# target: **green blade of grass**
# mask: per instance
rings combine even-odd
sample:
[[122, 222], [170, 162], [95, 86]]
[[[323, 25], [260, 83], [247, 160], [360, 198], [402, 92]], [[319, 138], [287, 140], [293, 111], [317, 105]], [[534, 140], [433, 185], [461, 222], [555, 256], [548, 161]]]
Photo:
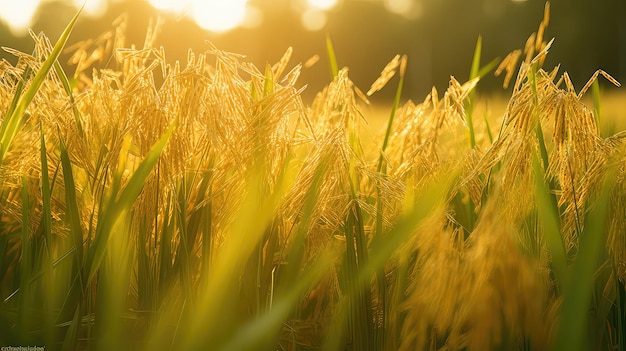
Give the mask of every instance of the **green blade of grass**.
[[[22, 73], [21, 77], [18, 81], [11, 103], [5, 114], [3, 121], [8, 121], [9, 119], [16, 109], [23, 91], [25, 82], [27, 82], [33, 73], [32, 66], [27, 65]], [[7, 123], [2, 123], [0, 130], [0, 135], [4, 135], [6, 133]], [[33, 51], [32, 57], [36, 54], [36, 51]]]
[[377, 167], [377, 172], [381, 172], [386, 173], [383, 169], [383, 163], [384, 159], [383, 154], [387, 148], [391, 134], [396, 113], [399, 106], [403, 88], [405, 76], [407, 60], [405, 55], [401, 59], [399, 74], [399, 80], [390, 114], [387, 124], [386, 130], [382, 145]]
[[193, 308], [192, 278], [192, 274], [190, 268], [190, 252], [194, 240], [190, 237], [195, 233], [197, 228], [190, 228], [192, 224], [188, 216], [187, 206], [189, 201], [188, 200], [186, 189], [186, 175], [183, 175], [181, 182], [178, 197], [178, 203], [176, 207], [179, 236], [180, 241], [176, 255], [175, 266], [178, 270], [182, 285], [183, 291], [183, 296], [186, 300], [186, 304]]
[[[482, 68], [480, 65], [482, 49], [482, 36], [478, 36], [470, 69], [469, 81], [476, 78], [482, 79], [484, 77], [492, 70], [496, 67], [500, 60], [498, 57], [494, 59], [484, 66]], [[476, 147], [476, 139], [473, 121], [473, 113], [475, 97], [475, 88], [468, 94], [468, 100], [465, 105], [466, 119], [468, 125], [470, 140], [470, 145], [472, 149]]]
[[551, 267], [555, 277], [558, 288], [563, 293], [569, 284], [569, 271], [567, 261], [567, 255], [565, 249], [565, 245], [561, 236], [559, 212], [553, 194], [550, 194], [549, 190], [544, 180], [543, 172], [537, 156], [533, 157], [533, 167], [535, 178], [535, 184], [537, 212], [541, 223], [543, 224], [544, 236], [551, 258]]
[[[172, 221], [165, 222], [159, 234], [160, 239], [159, 242], [159, 247], [158, 254], [159, 252], [158, 287], [158, 291], [165, 294], [172, 271], [172, 258], [173, 254], [171, 244], [174, 230]], [[166, 218], [170, 218], [171, 214], [169, 210], [170, 206], [166, 206], [163, 215]], [[172, 203], [171, 194], [166, 201], [167, 204]]]
[[31, 311], [33, 301], [31, 299], [30, 279], [32, 275], [32, 269], [33, 253], [29, 230], [31, 209], [30, 198], [28, 191], [28, 180], [26, 176], [22, 176], [22, 189], [21, 193], [22, 201], [22, 215], [21, 238], [21, 251], [20, 274], [20, 288], [18, 318], [18, 329], [20, 336], [27, 335], [27, 325], [32, 319], [28, 312]]
[[83, 314], [81, 304], [79, 306], [75, 311], [73, 316], [68, 330], [65, 335], [62, 348], [63, 351], [71, 351], [76, 350], [77, 340], [79, 336], [79, 332], [81, 325]]
[[370, 246], [377, 249], [370, 252], [368, 265], [360, 271], [359, 279], [364, 280], [369, 282], [368, 270], [374, 270], [378, 267], [382, 267], [385, 263], [404, 242], [412, 235], [419, 224], [430, 216], [442, 210], [454, 179], [458, 176], [458, 171], [452, 170], [441, 174], [440, 179], [430, 181], [428, 185], [424, 186], [424, 191], [415, 195], [415, 199], [409, 204], [405, 204], [406, 208], [394, 227], [389, 230], [385, 235], [373, 238]]
[[267, 65], [265, 71], [264, 80], [264, 84], [263, 97], [266, 97], [274, 93], [275, 84], [274, 79], [272, 68], [270, 65]]
[[75, 101], [71, 85], [64, 70], [58, 61], [59, 60], [55, 60], [54, 65], [55, 70], [57, 74], [70, 101], [72, 111], [79, 134], [81, 137], [84, 136], [84, 133], [81, 120], [79, 111], [75, 104]]
[[470, 80], [479, 76], [478, 73], [480, 69], [480, 63], [482, 47], [482, 36], [479, 35], [476, 43], [474, 53], [470, 70], [470, 75], [469, 80]]
[[[305, 244], [307, 232], [310, 226], [323, 183], [324, 177], [327, 173], [330, 166], [330, 156], [325, 156], [319, 162], [316, 169], [310, 186], [306, 191], [306, 196], [301, 210], [302, 218], [295, 230], [295, 234], [292, 246], [290, 247], [288, 257], [290, 263], [281, 274], [285, 277], [283, 281], [288, 282], [296, 279], [301, 266], [305, 250]], [[276, 290], [280, 293], [282, 289], [289, 289], [289, 284], [280, 284]]]
[[338, 65], [333, 45], [329, 35], [327, 35], [326, 38], [326, 46], [328, 59], [331, 78], [333, 80], [337, 77], [338, 73]]
[[[177, 124], [176, 120], [151, 148], [147, 155], [137, 168], [122, 191], [117, 199], [113, 193], [108, 205], [103, 210], [102, 218], [99, 219], [95, 238], [93, 244], [89, 249], [87, 260], [87, 283], [91, 281], [99, 266], [106, 251], [107, 244], [113, 227], [122, 216], [126, 214], [143, 188], [146, 179], [156, 164], [161, 153], [167, 143]], [[120, 174], [115, 177], [119, 182]], [[117, 187], [114, 180], [113, 188]]]
[[80, 218], [80, 214], [76, 196], [76, 189], [74, 177], [70, 160], [64, 140], [61, 137], [59, 146], [60, 148], [60, 155], [63, 172], [63, 178], [65, 187], [66, 203], [66, 215], [69, 223], [70, 230], [74, 239], [75, 252], [76, 256], [76, 262], [79, 267], [83, 265], [83, 231]]
[[29, 87], [20, 98], [10, 116], [3, 121], [0, 131], [0, 163], [1, 163], [15, 136], [25, 122], [26, 110], [36, 94], [51, 69], [61, 53], [82, 10], [81, 7], [64, 30], [49, 56], [44, 62], [33, 79]]
[[45, 138], [42, 125], [40, 123], [40, 146], [41, 150], [40, 154], [41, 162], [41, 183], [42, 203], [43, 219], [42, 217], [44, 235], [46, 242], [46, 247], [48, 251], [49, 257], [51, 257], [50, 253], [51, 239], [52, 236], [51, 231], [51, 220], [52, 216], [51, 205], [51, 189], [48, 168], [46, 145]]
[[565, 291], [561, 308], [560, 321], [553, 350], [558, 351], [571, 351], [586, 350], [589, 341], [587, 327], [590, 321], [589, 311], [594, 283], [594, 275], [598, 266], [600, 253], [605, 242], [608, 229], [607, 215], [609, 214], [610, 195], [616, 180], [616, 172], [613, 168], [607, 174], [599, 196], [586, 216], [585, 221], [585, 227], [581, 234], [578, 254], [574, 263], [571, 278]]
[[490, 144], [493, 144], [493, 136], [490, 126], [488, 118], [487, 113], [485, 113], [483, 114], [485, 125], [485, 127]]
[[624, 325], [626, 314], [625, 316], [626, 311], [624, 309], [624, 301], [625, 295], [624, 284], [620, 280], [617, 274], [614, 274], [616, 294], [615, 304], [616, 308], [615, 317], [616, 321], [615, 326], [617, 333], [617, 338], [618, 344], [616, 350], [622, 351], [626, 350], [626, 345]]
[[[386, 163], [384, 163], [384, 153], [387, 149], [392, 130], [396, 112], [399, 107], [405, 76], [407, 61], [406, 55], [401, 58], [399, 74], [399, 80], [387, 125], [385, 134], [378, 161], [377, 172], [385, 174], [387, 173]], [[376, 338], [376, 347], [381, 350], [384, 344], [385, 334], [384, 336], [386, 319], [385, 315], [386, 311], [386, 286], [384, 274], [384, 270], [377, 270], [377, 277], [379, 291], [380, 307], [382, 307], [381, 316], [382, 325], [377, 329]], [[378, 236], [382, 235], [383, 229], [383, 224], [384, 210], [382, 198], [382, 192], [379, 185], [377, 188], [377, 203], [376, 222], [375, 235]]]
[[274, 303], [268, 311], [237, 329], [234, 334], [223, 346], [221, 350], [242, 350], [275, 349], [274, 343], [282, 325], [306, 291], [311, 289], [333, 262], [329, 252], [321, 254], [314, 262], [303, 269], [304, 263], [305, 245], [313, 214], [317, 206], [321, 188], [330, 164], [330, 156], [322, 158], [315, 171], [311, 185], [305, 192], [305, 199], [302, 210], [302, 220], [295, 229], [295, 236], [287, 254], [288, 264], [285, 271], [280, 274], [284, 276], [276, 289]]
[[327, 254], [321, 254], [314, 264], [303, 272], [300, 273], [299, 278], [290, 284], [290, 289], [285, 291], [275, 300], [278, 302], [273, 305], [272, 309], [263, 314], [258, 318], [251, 321], [239, 327], [228, 341], [218, 349], [224, 351], [235, 350], [242, 351], [273, 350], [277, 349], [275, 343], [278, 332], [300, 298], [318, 281], [322, 278], [324, 272], [328, 271], [332, 258]]

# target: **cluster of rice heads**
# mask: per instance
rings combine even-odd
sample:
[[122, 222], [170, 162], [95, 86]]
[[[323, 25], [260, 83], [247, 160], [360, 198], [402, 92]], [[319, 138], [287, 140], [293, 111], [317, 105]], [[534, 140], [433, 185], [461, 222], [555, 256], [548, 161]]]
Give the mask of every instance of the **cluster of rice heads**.
[[[307, 107], [301, 99], [298, 79], [302, 64], [289, 69], [290, 48], [277, 64], [260, 70], [240, 55], [224, 52], [210, 44], [204, 54], [189, 53], [186, 64], [166, 62], [164, 48], [153, 48], [158, 24], [149, 29], [143, 48], [125, 47], [123, 20], [114, 31], [70, 48], [76, 73], [69, 79], [57, 61], [75, 19], [54, 47], [44, 35], [34, 36], [35, 49], [32, 55], [12, 51], [19, 59], [16, 66], [0, 62], [0, 107], [4, 114], [0, 138], [0, 294], [0, 342], [4, 344], [45, 344], [53, 349], [118, 348], [162, 349], [289, 350], [321, 349], [400, 350], [577, 349], [591, 347], [608, 350], [626, 344], [622, 330], [626, 248], [626, 202], [624, 132], [601, 138], [598, 99], [594, 111], [580, 100], [600, 74], [619, 85], [601, 70], [576, 94], [567, 74], [541, 68], [550, 45], [542, 39], [548, 20], [549, 6], [538, 32], [530, 38], [524, 51], [516, 51], [503, 60], [496, 73], [507, 71], [506, 85], [518, 71], [504, 116], [487, 116], [484, 121], [473, 121], [474, 94], [479, 79], [496, 66], [494, 61], [481, 69], [479, 40], [469, 81], [461, 85], [453, 76], [441, 99], [435, 88], [422, 103], [400, 102], [407, 57], [395, 56], [366, 95], [353, 84], [346, 69], [338, 69], [330, 40], [328, 44], [332, 80]], [[389, 82], [397, 72], [400, 80], [387, 127], [371, 144], [361, 141], [369, 132], [363, 108], [369, 96]]]

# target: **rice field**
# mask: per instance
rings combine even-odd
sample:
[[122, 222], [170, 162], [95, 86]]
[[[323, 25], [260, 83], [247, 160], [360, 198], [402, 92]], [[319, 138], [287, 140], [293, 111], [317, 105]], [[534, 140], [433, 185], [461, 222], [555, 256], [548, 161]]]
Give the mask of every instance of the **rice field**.
[[[165, 49], [153, 47], [157, 27], [148, 28], [143, 48], [126, 44], [123, 22], [116, 23], [111, 31], [86, 42], [67, 45], [76, 16], [54, 45], [45, 35], [33, 35], [34, 53], [11, 52], [20, 58], [15, 66], [0, 61], [0, 332], [0, 346], [43, 346], [52, 350], [574, 350], [625, 350], [626, 208], [626, 136], [624, 95], [603, 95], [600, 90], [620, 83], [601, 70], [577, 91], [566, 73], [567, 57], [561, 67], [543, 67], [552, 42], [543, 39], [549, 16], [549, 3], [538, 29], [521, 48], [499, 61], [482, 62], [479, 37], [467, 81], [451, 76], [449, 87], [417, 100], [402, 94], [407, 56], [396, 55], [369, 89], [353, 85], [347, 69], [338, 66], [331, 40], [327, 41], [328, 84], [310, 104], [303, 101], [300, 72], [307, 67], [290, 61], [291, 48], [277, 64], [257, 68], [239, 54], [226, 52], [207, 42], [207, 52], [189, 54], [186, 62], [168, 62]], [[495, 73], [503, 77], [505, 99], [480, 95], [480, 79]], [[396, 86], [396, 99], [388, 106], [370, 106], [368, 98], [385, 85]], [[67, 72], [58, 61], [62, 52], [69, 53], [72, 72]]]

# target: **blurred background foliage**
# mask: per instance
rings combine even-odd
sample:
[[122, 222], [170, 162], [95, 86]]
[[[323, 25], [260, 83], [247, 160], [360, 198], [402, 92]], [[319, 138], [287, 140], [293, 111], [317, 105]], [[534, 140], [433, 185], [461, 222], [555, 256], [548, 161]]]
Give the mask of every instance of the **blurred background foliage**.
[[[161, 16], [165, 23], [158, 37], [157, 46], [163, 45], [168, 51], [168, 60], [185, 60], [188, 48], [200, 53], [209, 47], [204, 42], [210, 39], [219, 49], [245, 54], [248, 60], [261, 67], [270, 62], [276, 62], [288, 47], [293, 47], [295, 62], [304, 62], [314, 55], [325, 57], [325, 36], [329, 34], [335, 45], [339, 65], [349, 67], [352, 80], [363, 89], [376, 79], [382, 67], [397, 53], [409, 55], [409, 62], [405, 89], [409, 98], [420, 101], [435, 85], [440, 91], [447, 87], [450, 74], [464, 80], [467, 76], [474, 46], [479, 35], [483, 36], [483, 57], [485, 61], [504, 56], [509, 52], [522, 46], [529, 34], [537, 29], [545, 2], [541, 0], [233, 0], [220, 1], [194, 0], [180, 1], [158, 0], [88, 0], [85, 12], [80, 19], [69, 43], [92, 38], [111, 28], [115, 19], [125, 13], [129, 23], [127, 31], [129, 42], [141, 46], [150, 20]], [[581, 88], [596, 69], [601, 68], [622, 82], [626, 81], [626, 0], [553, 0], [551, 20], [545, 38], [557, 37], [546, 65], [566, 64], [560, 69], [568, 71], [577, 89]], [[30, 27], [36, 33], [42, 31], [55, 40], [83, 0], [2, 0], [0, 6], [0, 45], [32, 52], [33, 42], [26, 31]], [[303, 96], [309, 97], [326, 84], [329, 74], [325, 59], [304, 72], [302, 80], [309, 85]], [[502, 80], [490, 77], [481, 84], [483, 90], [498, 90]], [[216, 30], [216, 24], [211, 21], [228, 19], [229, 10], [234, 16], [231, 23]], [[391, 99], [394, 89], [387, 89], [375, 97], [379, 99]], [[0, 58], [15, 62], [16, 58], [2, 50]]]

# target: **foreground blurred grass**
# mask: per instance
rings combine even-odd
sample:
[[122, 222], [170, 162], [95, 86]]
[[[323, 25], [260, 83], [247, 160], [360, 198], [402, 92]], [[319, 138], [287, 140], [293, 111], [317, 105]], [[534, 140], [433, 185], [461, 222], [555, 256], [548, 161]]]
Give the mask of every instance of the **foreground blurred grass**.
[[186, 63], [167, 63], [164, 50], [152, 48], [155, 29], [150, 27], [143, 48], [125, 47], [123, 22], [111, 32], [71, 48], [75, 73], [69, 77], [57, 61], [73, 24], [53, 47], [43, 35], [33, 37], [37, 47], [31, 56], [20, 52], [17, 66], [1, 63], [0, 196], [0, 345], [46, 345], [49, 349], [374, 350], [526, 350], [625, 349], [624, 303], [626, 208], [624, 126], [615, 118], [624, 114], [623, 96], [605, 105], [596, 79], [576, 93], [566, 73], [542, 68], [549, 46], [541, 36], [548, 23], [548, 9], [539, 29], [523, 49], [506, 57], [498, 68], [514, 86], [509, 98], [485, 98], [475, 91], [479, 79], [495, 68], [497, 61], [481, 66], [479, 39], [468, 83], [462, 84], [452, 77], [449, 88], [441, 95], [435, 90], [420, 103], [400, 102], [406, 58], [398, 56], [388, 65], [368, 93], [373, 93], [399, 75], [396, 98], [391, 108], [370, 107], [367, 96], [351, 83], [347, 69], [338, 68], [331, 42], [327, 42], [332, 80], [308, 107], [300, 98], [299, 64], [289, 68], [290, 49], [279, 63], [259, 71], [241, 56], [212, 47], [203, 54], [190, 53]]

